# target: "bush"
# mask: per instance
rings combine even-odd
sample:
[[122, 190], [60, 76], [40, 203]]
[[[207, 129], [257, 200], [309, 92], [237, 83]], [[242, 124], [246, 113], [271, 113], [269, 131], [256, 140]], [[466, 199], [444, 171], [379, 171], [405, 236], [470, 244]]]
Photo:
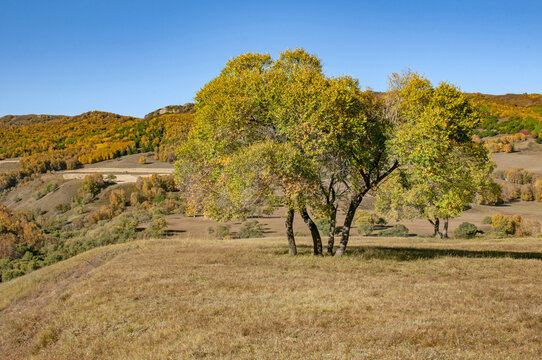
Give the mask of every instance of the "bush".
[[81, 189], [85, 192], [92, 195], [93, 196], [97, 195], [101, 190], [107, 186], [106, 182], [104, 181], [103, 176], [102, 174], [90, 174], [92, 175], [88, 175], [83, 179], [83, 183]]
[[389, 229], [381, 231], [378, 235], [378, 236], [387, 237], [404, 237], [408, 236], [409, 231], [407, 227], [401, 224], [398, 224]]
[[374, 225], [384, 225], [388, 222], [383, 218], [379, 216], [374, 212], [370, 212], [361, 210], [357, 212], [355, 219], [355, 224], [358, 225], [364, 222], [368, 222]]
[[504, 235], [511, 235], [515, 233], [515, 223], [511, 217], [500, 214], [497, 214], [491, 217], [492, 223], [492, 231], [495, 233], [500, 233]]
[[70, 210], [70, 204], [66, 203], [59, 203], [53, 208], [57, 211], [61, 213], [64, 213]]
[[256, 220], [248, 220], [244, 222], [239, 230], [238, 235], [239, 238], [259, 238], [263, 237], [263, 228], [261, 224]]
[[462, 222], [459, 226], [454, 232], [454, 236], [458, 238], [470, 238], [475, 237], [478, 230], [476, 226], [474, 224], [466, 222]]
[[491, 181], [488, 185], [483, 188], [477, 195], [476, 199], [478, 204], [489, 205], [494, 205], [498, 204], [503, 203], [503, 190], [500, 185], [495, 182]]
[[[315, 223], [317, 227], [321, 233], [326, 235], [330, 233], [330, 227], [331, 229], [330, 220], [326, 218], [315, 219]], [[334, 234], [338, 234], [342, 231], [342, 227], [340, 226], [336, 226], [335, 229]]]
[[491, 225], [492, 223], [492, 218], [491, 216], [487, 216], [482, 220], [482, 224], [484, 224]]
[[226, 238], [230, 236], [230, 225], [226, 225], [220, 224], [215, 227], [209, 227], [208, 230], [209, 235], [213, 236], [217, 238], [222, 239]]
[[512, 188], [509, 192], [509, 200], [516, 200], [520, 198], [520, 192], [518, 188], [516, 187], [514, 188]]
[[139, 159], [139, 164], [146, 164], [146, 158], [143, 156], [142, 155]]
[[357, 225], [357, 230], [358, 234], [367, 236], [371, 234], [372, 233], [374, 229], [374, 225], [372, 223], [365, 221], [366, 222], [362, 222]]
[[325, 218], [319, 218], [314, 221], [319, 231], [325, 234], [328, 234], [330, 231], [330, 223], [329, 219]]
[[530, 186], [523, 186], [521, 189], [521, 194], [520, 196], [522, 201], [533, 201], [534, 199], [533, 191], [532, 190]]
[[165, 228], [167, 227], [167, 222], [163, 216], [155, 216], [157, 217], [153, 217], [152, 221], [148, 230], [152, 235], [153, 236], [163, 236], [165, 232]]

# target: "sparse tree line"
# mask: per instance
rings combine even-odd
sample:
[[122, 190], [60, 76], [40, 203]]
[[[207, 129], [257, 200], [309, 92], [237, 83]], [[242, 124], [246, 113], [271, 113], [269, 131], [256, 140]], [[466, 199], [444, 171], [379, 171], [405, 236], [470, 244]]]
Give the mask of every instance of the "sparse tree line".
[[[268, 55], [248, 53], [230, 60], [218, 76], [203, 87], [196, 96], [194, 125], [187, 140], [179, 147], [176, 176], [189, 213], [202, 213], [217, 220], [246, 218], [258, 207], [285, 205], [285, 222], [290, 254], [297, 254], [293, 224], [294, 215], [300, 216], [306, 224], [311, 235], [315, 254], [324, 254], [322, 236], [314, 218], [327, 218], [329, 225], [326, 253], [342, 257], [347, 247], [351, 229], [357, 210], [365, 196], [381, 187], [380, 209], [398, 218], [425, 217], [435, 225], [435, 233], [446, 237], [448, 219], [458, 216], [480, 191], [490, 186], [493, 165], [483, 144], [472, 140], [480, 121], [480, 114], [465, 95], [452, 85], [443, 82], [435, 87], [426, 79], [416, 73], [393, 74], [390, 79], [390, 87], [385, 96], [378, 96], [370, 90], [362, 91], [357, 80], [348, 76], [328, 77], [323, 73], [320, 59], [301, 49], [283, 51], [277, 60]], [[344, 222], [337, 225], [337, 213], [340, 209], [346, 213]]]

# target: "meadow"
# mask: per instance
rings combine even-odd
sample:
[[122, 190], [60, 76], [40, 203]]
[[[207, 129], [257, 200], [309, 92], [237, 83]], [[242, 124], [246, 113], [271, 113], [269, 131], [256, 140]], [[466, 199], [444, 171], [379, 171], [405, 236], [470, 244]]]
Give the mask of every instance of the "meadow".
[[283, 238], [223, 240], [172, 239], [139, 241], [97, 248], [0, 285], [0, 351], [6, 359], [282, 359], [299, 358], [328, 359], [539, 359], [542, 355], [542, 282], [542, 251], [536, 238], [449, 240], [410, 238], [374, 238], [354, 237], [348, 254], [341, 259], [313, 256], [309, 238], [299, 238], [299, 257], [290, 257]]

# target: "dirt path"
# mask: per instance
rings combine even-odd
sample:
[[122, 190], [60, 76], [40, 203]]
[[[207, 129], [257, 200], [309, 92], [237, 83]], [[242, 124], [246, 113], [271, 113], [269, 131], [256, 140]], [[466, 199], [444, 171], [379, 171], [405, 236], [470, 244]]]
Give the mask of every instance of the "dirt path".
[[138, 177], [147, 177], [153, 175], [168, 175], [172, 173], [173, 169], [140, 168], [127, 168], [123, 169], [115, 168], [84, 168], [80, 169], [63, 171], [59, 172], [63, 177], [65, 179], [81, 179], [90, 174], [103, 173], [101, 174], [108, 175], [110, 174], [115, 176], [115, 182], [120, 183], [135, 183]]
[[0, 160], [0, 172], [2, 171], [6, 171], [15, 170], [19, 169], [19, 163], [20, 159], [18, 158], [12, 158], [10, 159]]

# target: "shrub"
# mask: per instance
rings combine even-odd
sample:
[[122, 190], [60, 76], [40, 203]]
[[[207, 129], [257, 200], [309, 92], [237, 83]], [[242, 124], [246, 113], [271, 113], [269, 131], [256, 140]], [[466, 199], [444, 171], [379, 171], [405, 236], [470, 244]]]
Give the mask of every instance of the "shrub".
[[329, 233], [330, 231], [330, 223], [329, 219], [325, 218], [319, 218], [314, 221], [319, 231], [325, 234]]
[[379, 233], [378, 236], [387, 237], [404, 237], [408, 236], [409, 231], [407, 227], [401, 224], [398, 224], [389, 229], [384, 230]]
[[358, 211], [356, 215], [355, 222], [356, 226], [364, 222], [368, 222], [374, 225], [376, 224], [379, 225], [384, 225], [388, 222], [385, 219], [379, 216], [374, 212], [362, 211]]
[[166, 199], [166, 195], [164, 194], [160, 194], [162, 195], [158, 195], [153, 198], [152, 201], [153, 204], [157, 204], [161, 203]]
[[454, 236], [458, 238], [470, 238], [475, 237], [478, 230], [476, 226], [474, 224], [466, 222], [462, 222], [454, 232]]
[[222, 239], [226, 238], [230, 236], [230, 225], [219, 224], [215, 226], [217, 227], [209, 227], [208, 230], [209, 235], [213, 236], [217, 238]]
[[67, 203], [59, 203], [54, 207], [56, 211], [61, 212], [59, 213], [64, 213], [70, 210], [70, 205]]
[[491, 225], [492, 223], [492, 218], [491, 216], [487, 216], [482, 220], [482, 224], [486, 224]]
[[36, 196], [34, 196], [36, 200], [38, 200], [44, 197], [47, 193], [43, 191], [39, 191], [34, 195]]
[[135, 206], [139, 204], [143, 199], [143, 198], [139, 192], [135, 191], [130, 194], [130, 205]]
[[153, 236], [163, 236], [164, 234], [165, 227], [167, 226], [167, 222], [163, 216], [157, 216], [153, 218], [149, 228], [150, 232]]
[[510, 200], [516, 200], [520, 198], [520, 192], [516, 186], [509, 191], [509, 195], [508, 196]]
[[258, 238], [263, 237], [263, 228], [261, 224], [256, 220], [246, 220], [242, 225], [239, 230], [238, 235], [239, 238]]
[[521, 195], [520, 193], [521, 200], [526, 201], [533, 201], [534, 199], [533, 191], [532, 190], [530, 186], [523, 186], [521, 189]]
[[90, 174], [92, 175], [87, 175], [83, 180], [82, 186], [81, 187], [82, 191], [83, 191], [94, 196], [98, 194], [102, 189], [106, 187], [106, 184], [103, 178], [103, 174]]
[[358, 234], [367, 236], [371, 234], [372, 233], [374, 229], [374, 225], [372, 223], [365, 221], [358, 224], [357, 227]]
[[522, 219], [522, 220], [516, 227], [516, 231], [515, 235], [519, 237], [532, 236], [539, 235], [541, 232], [541, 226], [540, 222], [527, 219]]
[[491, 217], [492, 224], [492, 228], [493, 232], [500, 233], [507, 235], [511, 235], [515, 233], [515, 223], [511, 217], [500, 214], [497, 214]]
[[146, 158], [143, 156], [142, 155], [139, 159], [139, 164], [146, 164]]
[[109, 198], [110, 205], [111, 207], [114, 211], [119, 210], [124, 210], [125, 207], [128, 202], [127, 196], [125, 190], [121, 189], [115, 189], [110, 193]]
[[58, 190], [59, 186], [56, 182], [55, 184], [48, 184], [46, 188], [46, 192], [48, 193], [53, 192], [57, 190]]
[[[315, 219], [315, 223], [320, 232], [326, 235], [330, 233], [330, 227], [331, 229], [330, 220], [326, 218]], [[336, 225], [334, 233], [337, 234], [341, 232], [343, 227], [337, 226]]]
[[503, 190], [500, 185], [492, 181], [478, 193], [477, 198], [477, 203], [485, 205], [494, 205], [499, 204], [503, 202]]

